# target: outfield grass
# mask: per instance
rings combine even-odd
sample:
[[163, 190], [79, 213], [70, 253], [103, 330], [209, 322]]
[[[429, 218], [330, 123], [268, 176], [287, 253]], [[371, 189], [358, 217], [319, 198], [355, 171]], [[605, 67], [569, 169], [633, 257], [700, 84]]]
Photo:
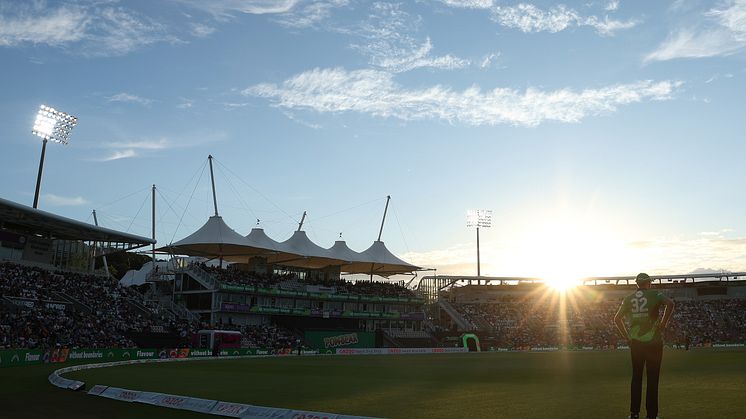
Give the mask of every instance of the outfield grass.
[[[182, 363], [143, 364], [77, 372], [65, 376], [85, 381], [90, 385], [99, 384], [261, 405], [393, 418], [470, 418], [474, 417], [545, 418], [621, 418], [627, 416], [630, 367], [627, 350], [606, 352], [516, 353], [331, 357], [294, 357]], [[746, 418], [746, 350], [701, 350], [688, 352], [667, 350], [664, 357], [660, 399], [662, 418]], [[202, 417], [195, 414], [109, 400], [56, 389], [45, 381], [51, 366], [0, 369], [2, 395], [11, 397], [2, 403], [3, 411], [13, 413], [4, 417], [42, 417], [41, 412], [58, 413], [63, 417], [90, 418]], [[30, 406], [34, 409], [29, 416], [20, 413]]]

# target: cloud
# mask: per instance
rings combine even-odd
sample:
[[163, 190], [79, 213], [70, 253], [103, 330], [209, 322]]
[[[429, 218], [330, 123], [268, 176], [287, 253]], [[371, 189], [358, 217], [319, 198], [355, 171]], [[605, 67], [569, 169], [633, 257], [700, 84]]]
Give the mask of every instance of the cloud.
[[481, 61], [479, 65], [480, 69], [486, 69], [491, 67], [493, 63], [493, 61], [501, 55], [500, 53], [492, 53], [484, 56]]
[[[501, 6], [490, 0], [441, 0], [445, 5], [456, 8], [488, 10], [492, 20], [503, 26], [519, 30], [526, 33], [539, 32], [545, 32], [556, 33], [574, 27], [588, 26], [594, 28], [599, 35], [610, 36], [620, 30], [629, 29], [640, 23], [636, 20], [623, 21], [611, 19], [607, 16], [602, 17], [594, 16], [584, 16], [573, 9], [561, 4], [545, 10], [529, 3], [521, 3], [510, 6]], [[615, 11], [618, 7], [618, 1], [611, 1], [604, 7], [605, 11]]]
[[443, 3], [449, 6], [458, 8], [479, 9], [487, 9], [491, 8], [494, 4], [493, 0], [442, 0]]
[[194, 37], [202, 38], [206, 37], [215, 32], [215, 28], [204, 24], [198, 23], [193, 23], [189, 26], [191, 26], [191, 33]]
[[99, 158], [95, 158], [94, 161], [105, 162], [129, 158], [141, 157], [141, 152], [150, 153], [161, 150], [173, 148], [173, 144], [166, 138], [160, 138], [158, 139], [151, 139], [127, 141], [115, 141], [101, 144], [100, 147], [112, 150], [109, 154]]
[[619, 0], [612, 0], [607, 3], [604, 9], [607, 11], [614, 11], [618, 10], [619, 6]]
[[118, 142], [111, 142], [104, 145], [109, 148], [122, 149], [131, 149], [154, 150], [160, 150], [170, 148], [172, 144], [165, 138], [159, 138], [161, 139], [151, 140], [130, 141]]
[[0, 8], [0, 46], [14, 46], [27, 43], [36, 44], [46, 44], [52, 46], [58, 46], [73, 42], [78, 42], [86, 36], [85, 29], [90, 24], [90, 18], [84, 10], [78, 7], [61, 7], [55, 10], [40, 10], [36, 7], [18, 6], [17, 12], [13, 14], [6, 14], [6, 8]]
[[589, 26], [594, 28], [599, 34], [607, 36], [612, 35], [617, 31], [634, 27], [639, 23], [633, 20], [625, 21], [614, 20], [606, 16], [602, 19], [596, 16], [582, 16], [574, 10], [563, 5], [559, 5], [547, 10], [543, 10], [531, 4], [522, 3], [514, 6], [505, 7], [497, 6], [491, 9], [491, 16], [493, 20], [506, 27], [517, 29], [527, 33], [536, 32], [545, 32], [556, 33], [575, 26]]
[[117, 150], [106, 156], [95, 160], [105, 162], [129, 158], [137, 157], [138, 155], [136, 151], [132, 149], [127, 149], [123, 150]]
[[127, 93], [122, 92], [111, 96], [107, 98], [107, 102], [135, 103], [146, 106], [150, 105], [152, 103], [152, 99], [150, 99]]
[[433, 48], [430, 38], [426, 37], [424, 42], [416, 40], [413, 36], [419, 29], [421, 20], [420, 16], [412, 16], [402, 8], [402, 4], [374, 3], [371, 7], [368, 19], [353, 28], [339, 29], [337, 30], [361, 39], [350, 46], [369, 58], [370, 64], [386, 71], [397, 73], [410, 71], [419, 68], [430, 68], [450, 70], [464, 68], [472, 63], [468, 60], [450, 55], [438, 56], [431, 55]]
[[740, 51], [746, 46], [746, 0], [737, 0], [728, 2], [728, 7], [721, 9], [712, 9], [705, 13], [703, 23], [698, 27], [679, 28], [668, 37], [659, 47], [644, 58], [644, 62], [657, 61], [664, 61], [682, 58], [699, 58], [730, 55]]
[[343, 7], [349, 5], [349, 0], [325, 0], [323, 1], [314, 1], [309, 3], [302, 7], [297, 7], [289, 11], [278, 16], [275, 20], [284, 26], [296, 28], [307, 28], [316, 26], [320, 22], [324, 21], [330, 17], [333, 9]]
[[106, 56], [126, 54], [140, 47], [160, 42], [179, 42], [178, 38], [170, 33], [165, 26], [147, 17], [121, 7], [112, 7], [105, 3], [91, 3], [63, 4], [57, 7], [52, 7], [43, 0], [11, 7], [0, 4], [0, 46], [13, 47], [30, 44], [57, 47], [76, 46], [71, 51], [88, 55]]
[[380, 117], [393, 117], [405, 120], [435, 119], [475, 126], [505, 124], [524, 126], [536, 126], [545, 121], [578, 122], [588, 116], [614, 112], [618, 106], [646, 101], [669, 100], [681, 83], [673, 81], [642, 81], [626, 84], [618, 84], [596, 89], [577, 91], [566, 89], [547, 91], [531, 88], [521, 91], [508, 88], [497, 88], [483, 92], [477, 85], [459, 92], [440, 85], [422, 89], [407, 89], [396, 83], [391, 73], [374, 70], [352, 70], [337, 69], [315, 69], [301, 73], [285, 81], [279, 85], [268, 83], [251, 86], [243, 91], [243, 95], [267, 98], [275, 106], [287, 109], [305, 109], [323, 113], [358, 112]]
[[44, 198], [45, 203], [51, 206], [77, 206], [84, 205], [89, 203], [89, 201], [80, 196], [72, 197], [66, 197], [53, 194], [49, 193], [46, 193], [42, 195], [43, 200]]
[[192, 108], [195, 102], [194, 100], [186, 98], [181, 98], [181, 103], [177, 104], [176, 107], [180, 109], [187, 109]]
[[432, 68], [450, 70], [468, 67], [471, 63], [470, 61], [450, 55], [431, 57], [430, 53], [433, 47], [429, 36], [425, 42], [418, 49], [406, 50], [398, 50], [394, 49], [382, 50], [378, 52], [372, 52], [370, 48], [368, 50], [372, 57], [372, 64], [391, 72], [398, 73], [410, 71], [419, 68]]
[[216, 17], [223, 18], [231, 17], [233, 13], [258, 14], [275, 14], [286, 13], [292, 10], [299, 2], [298, 0], [199, 0], [176, 0], [179, 2], [193, 8], [209, 13]]

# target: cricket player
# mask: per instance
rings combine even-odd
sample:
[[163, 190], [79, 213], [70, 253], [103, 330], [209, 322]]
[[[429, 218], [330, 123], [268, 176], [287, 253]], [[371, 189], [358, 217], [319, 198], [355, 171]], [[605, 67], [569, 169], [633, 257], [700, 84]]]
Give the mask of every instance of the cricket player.
[[[629, 342], [632, 364], [631, 398], [629, 419], [638, 419], [640, 413], [643, 369], [647, 368], [646, 412], [648, 419], [656, 419], [658, 412], [658, 386], [662, 356], [663, 340], [663, 333], [673, 313], [674, 307], [673, 300], [661, 293], [650, 288], [651, 278], [647, 273], [641, 273], [636, 276], [637, 290], [625, 298], [614, 318], [614, 322], [620, 334]], [[665, 309], [661, 320], [659, 310], [662, 306]], [[627, 331], [625, 318], [629, 320], [630, 327]]]

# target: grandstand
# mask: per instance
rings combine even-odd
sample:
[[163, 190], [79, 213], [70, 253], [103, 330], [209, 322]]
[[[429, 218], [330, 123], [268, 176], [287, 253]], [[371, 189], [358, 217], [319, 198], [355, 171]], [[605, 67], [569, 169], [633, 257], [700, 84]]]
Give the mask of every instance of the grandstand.
[[[562, 292], [530, 279], [507, 278], [479, 280], [486, 283], [492, 282], [497, 285], [469, 285], [470, 278], [450, 277], [447, 283], [451, 285], [439, 291], [439, 297], [432, 313], [439, 323], [438, 335], [442, 344], [457, 341], [456, 335], [465, 332], [475, 332], [480, 338], [483, 348], [498, 350], [528, 350], [541, 348], [592, 349], [611, 349], [627, 345], [610, 326], [623, 297], [636, 289], [627, 278], [597, 278]], [[666, 335], [666, 341], [674, 345], [703, 347], [731, 344], [743, 345], [746, 340], [746, 282], [739, 279], [743, 274], [705, 274], [710, 277], [699, 278], [688, 275], [678, 275], [672, 278], [657, 277], [655, 287], [676, 301], [677, 308]]]

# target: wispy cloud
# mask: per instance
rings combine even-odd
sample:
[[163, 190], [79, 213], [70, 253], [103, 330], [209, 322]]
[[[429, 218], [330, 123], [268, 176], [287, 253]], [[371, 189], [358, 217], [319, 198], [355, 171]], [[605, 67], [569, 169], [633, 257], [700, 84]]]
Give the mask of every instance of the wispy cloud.
[[709, 10], [703, 14], [704, 19], [699, 27], [689, 27], [681, 28], [672, 33], [659, 47], [644, 58], [644, 62], [657, 61], [663, 61], [681, 58], [699, 58], [729, 55], [743, 50], [746, 45], [746, 0], [733, 0], [727, 3], [727, 7]]
[[168, 148], [172, 146], [171, 142], [165, 138], [158, 139], [146, 140], [133, 141], [111, 142], [104, 145], [109, 148], [124, 149], [131, 149], [154, 150], [160, 150]]
[[137, 157], [138, 155], [136, 151], [132, 149], [127, 149], [123, 150], [116, 150], [112, 152], [108, 155], [94, 160], [98, 161], [105, 162], [123, 159]]
[[180, 42], [165, 26], [148, 17], [140, 15], [123, 7], [113, 7], [107, 2], [88, 2], [73, 4], [64, 4], [54, 7], [43, 1], [25, 3], [11, 5], [4, 3], [0, 4], [0, 46], [12, 47], [30, 44], [57, 47], [77, 46], [71, 52], [93, 55], [120, 55], [128, 53], [140, 47], [160, 42]]
[[410, 14], [399, 4], [377, 2], [372, 5], [367, 20], [352, 28], [343, 28], [337, 30], [361, 39], [350, 46], [369, 58], [371, 64], [383, 70], [396, 73], [409, 71], [419, 68], [430, 68], [450, 70], [467, 67], [471, 64], [470, 60], [457, 57], [449, 54], [440, 56], [432, 55], [433, 45], [429, 37], [425, 37], [424, 41], [419, 41], [412, 36], [419, 30], [421, 18]]
[[621, 21], [612, 19], [607, 16], [602, 18], [595, 16], [582, 16], [576, 11], [563, 5], [559, 5], [547, 10], [541, 9], [531, 4], [522, 3], [515, 6], [504, 7], [496, 5], [491, 11], [492, 19], [506, 27], [517, 29], [523, 32], [547, 32], [556, 33], [572, 27], [588, 26], [594, 28], [598, 34], [607, 36], [612, 35], [617, 31], [632, 28], [638, 24], [636, 20]]
[[123, 92], [107, 97], [107, 102], [135, 103], [146, 106], [150, 105], [153, 102], [152, 99], [146, 98], [128, 93]]
[[474, 9], [488, 9], [494, 6], [494, 0], [442, 0], [442, 3], [452, 7]]
[[357, 112], [383, 117], [393, 117], [405, 120], [437, 119], [470, 125], [487, 125], [506, 124], [526, 126], [535, 126], [546, 121], [577, 122], [588, 116], [614, 112], [618, 106], [647, 101], [669, 100], [681, 83], [673, 81], [642, 81], [579, 91], [568, 89], [545, 91], [533, 88], [522, 91], [506, 88], [498, 88], [484, 92], [477, 86], [461, 91], [438, 85], [425, 89], [408, 89], [396, 83], [391, 73], [373, 70], [360, 70], [350, 71], [338, 69], [315, 69], [296, 75], [279, 85], [267, 83], [252, 86], [243, 91], [244, 95], [269, 99], [275, 106], [287, 109], [306, 109], [324, 113]]
[[607, 11], [614, 11], [618, 10], [620, 2], [618, 1], [620, 0], [612, 0], [607, 3], [604, 9]]
[[92, 159], [95, 161], [104, 162], [130, 158], [141, 157], [143, 153], [147, 154], [166, 149], [173, 148], [173, 143], [165, 138], [160, 138], [156, 139], [148, 139], [124, 141], [114, 141], [100, 144], [101, 148], [110, 149], [109, 153], [104, 156]]
[[89, 203], [89, 201], [80, 196], [71, 197], [67, 197], [49, 193], [46, 193], [42, 195], [45, 203], [51, 206], [77, 206], [84, 205]]
[[299, 0], [196, 0], [176, 0], [179, 2], [199, 10], [212, 14], [213, 16], [222, 18], [231, 17], [234, 13], [257, 14], [278, 14], [290, 12], [299, 2]]
[[53, 46], [57, 46], [80, 41], [86, 37], [85, 29], [90, 23], [90, 18], [84, 10], [76, 6], [63, 7], [53, 10], [42, 10], [39, 4], [32, 3], [25, 6], [21, 4], [12, 8], [8, 5], [1, 5], [0, 10], [0, 46], [14, 46], [27, 43], [34, 44], [45, 44]]
[[194, 100], [186, 98], [181, 98], [181, 103], [177, 104], [176, 107], [180, 109], [187, 109], [192, 108], [195, 102]]
[[[613, 19], [606, 15], [602, 17], [592, 15], [586, 16], [567, 6], [560, 4], [548, 9], [542, 9], [530, 3], [520, 3], [516, 5], [507, 6], [499, 5], [495, 2], [490, 0], [441, 0], [445, 5], [456, 8], [489, 10], [492, 20], [503, 26], [519, 30], [526, 33], [537, 32], [546, 32], [555, 33], [574, 27], [581, 27], [585, 26], [594, 28], [598, 34], [605, 36], [612, 36], [618, 31], [632, 28], [638, 24], [639, 20], [628, 20], [624, 21]], [[618, 7], [618, 1], [611, 1], [605, 5], [605, 11], [615, 11]]]
[[318, 0], [305, 3], [277, 16], [275, 20], [279, 23], [285, 26], [295, 28], [306, 28], [313, 27], [327, 20], [331, 15], [333, 10], [350, 4], [350, 0]]
[[200, 23], [193, 23], [189, 26], [191, 26], [191, 34], [196, 37], [201, 38], [207, 37], [211, 34], [217, 30], [213, 27]]
[[498, 53], [492, 53], [484, 56], [481, 61], [479, 65], [480, 69], [486, 69], [491, 67], [496, 58], [497, 58], [502, 54]]

